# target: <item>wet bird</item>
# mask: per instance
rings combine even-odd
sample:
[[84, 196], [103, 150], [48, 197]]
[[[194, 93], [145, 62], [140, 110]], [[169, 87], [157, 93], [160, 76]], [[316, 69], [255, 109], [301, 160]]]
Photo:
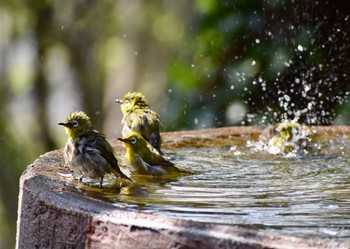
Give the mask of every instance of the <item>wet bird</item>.
[[162, 125], [159, 115], [155, 111], [151, 110], [143, 94], [138, 92], [128, 92], [123, 98], [122, 100], [116, 100], [116, 102], [121, 104], [121, 110], [123, 115], [122, 124], [123, 124], [122, 135], [124, 136], [131, 131], [137, 132], [156, 149], [159, 154], [162, 154], [160, 147], [161, 147], [161, 143], [160, 128]]
[[142, 175], [146, 175], [161, 176], [174, 174], [179, 173], [188, 173], [187, 171], [177, 168], [175, 164], [164, 158], [163, 156], [156, 153], [151, 149], [151, 145], [142, 137], [142, 135], [136, 132], [129, 132], [122, 138], [117, 139], [121, 141], [126, 145], [126, 153], [125, 157], [127, 162], [131, 167], [131, 172]]
[[309, 136], [309, 131], [307, 127], [298, 123], [296, 120], [286, 120], [280, 123], [279, 123], [276, 129], [277, 134], [270, 139], [268, 143], [268, 151], [273, 154], [284, 153], [296, 152], [300, 154], [301, 153], [306, 153], [308, 150], [308, 146], [311, 140]]
[[84, 176], [100, 180], [100, 188], [102, 184], [105, 173], [111, 173], [118, 177], [132, 181], [120, 170], [120, 169], [112, 147], [103, 134], [94, 129], [89, 117], [82, 111], [72, 113], [67, 117], [66, 121], [58, 124], [65, 127], [65, 130], [68, 136], [68, 140], [64, 149], [64, 154], [65, 162], [73, 169], [74, 173], [80, 176], [80, 182]]

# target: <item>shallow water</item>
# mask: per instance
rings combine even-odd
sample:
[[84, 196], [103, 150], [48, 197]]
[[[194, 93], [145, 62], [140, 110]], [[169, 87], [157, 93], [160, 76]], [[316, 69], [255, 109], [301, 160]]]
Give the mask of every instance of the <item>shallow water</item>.
[[315, 145], [316, 152], [302, 156], [271, 155], [264, 151], [258, 150], [254, 143], [247, 143], [242, 146], [235, 144], [218, 148], [183, 148], [172, 151], [166, 150], [167, 154], [172, 156], [174, 162], [182, 167], [197, 172], [171, 179], [143, 179], [141, 185], [136, 187], [124, 187], [116, 194], [115, 188], [107, 186], [103, 188], [103, 192], [94, 194], [95, 197], [112, 202], [116, 206], [128, 209], [186, 219], [227, 224], [231, 224], [256, 227], [262, 229], [295, 235], [325, 238], [326, 237], [350, 239], [350, 150], [350, 140], [334, 140]]

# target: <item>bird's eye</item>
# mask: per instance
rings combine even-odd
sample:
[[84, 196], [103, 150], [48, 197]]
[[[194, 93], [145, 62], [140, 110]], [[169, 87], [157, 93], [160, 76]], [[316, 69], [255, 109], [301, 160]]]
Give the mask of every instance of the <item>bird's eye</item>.
[[130, 142], [132, 143], [130, 144], [136, 144], [137, 141], [136, 138], [132, 137], [134, 138], [131, 138]]
[[74, 121], [72, 125], [74, 126], [72, 127], [78, 127], [79, 126], [79, 122], [78, 121]]
[[123, 104], [127, 106], [130, 104], [130, 100], [126, 99], [128, 100], [123, 101]]

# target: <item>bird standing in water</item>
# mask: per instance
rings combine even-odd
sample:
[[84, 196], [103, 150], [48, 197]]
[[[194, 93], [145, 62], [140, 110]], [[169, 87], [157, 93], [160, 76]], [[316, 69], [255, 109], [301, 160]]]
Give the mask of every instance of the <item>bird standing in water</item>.
[[277, 125], [276, 131], [278, 133], [268, 141], [268, 151], [273, 154], [284, 153], [290, 153], [292, 152], [300, 154], [308, 153], [310, 147], [310, 143], [311, 139], [309, 136], [309, 129], [304, 125], [299, 124], [296, 120], [286, 120]]
[[65, 127], [65, 130], [68, 136], [68, 140], [64, 150], [64, 154], [65, 162], [70, 165], [70, 166], [76, 174], [81, 176], [80, 179], [81, 182], [83, 177], [87, 176], [93, 179], [99, 179], [101, 188], [105, 173], [113, 173], [114, 175], [131, 181], [124, 173], [122, 173], [118, 165], [118, 162], [114, 154], [113, 149], [103, 134], [94, 129], [89, 117], [85, 113], [80, 111], [71, 113], [67, 118], [66, 121], [58, 124]]
[[125, 144], [127, 150], [125, 155], [127, 163], [132, 167], [131, 171], [136, 174], [145, 175], [162, 176], [174, 174], [179, 173], [189, 173], [186, 171], [178, 168], [171, 162], [165, 159], [163, 156], [156, 153], [151, 149], [149, 144], [139, 133], [135, 132], [129, 132], [122, 138], [117, 138]]
[[123, 114], [122, 125], [123, 123], [122, 135], [124, 136], [131, 131], [137, 132], [156, 149], [159, 154], [162, 154], [160, 149], [161, 143], [160, 128], [162, 125], [159, 115], [154, 111], [150, 109], [145, 97], [142, 93], [136, 92], [128, 92], [123, 98], [122, 100], [117, 100], [115, 101], [121, 104], [121, 110]]

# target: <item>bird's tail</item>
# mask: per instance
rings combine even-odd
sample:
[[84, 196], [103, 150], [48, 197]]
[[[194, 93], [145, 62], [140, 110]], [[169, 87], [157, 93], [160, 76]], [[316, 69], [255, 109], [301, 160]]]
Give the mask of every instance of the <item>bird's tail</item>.
[[186, 169], [185, 169], [181, 167], [177, 166], [173, 166], [173, 167], [177, 169], [175, 170], [179, 173], [186, 174], [193, 174], [196, 172]]
[[117, 177], [119, 177], [123, 179], [129, 180], [129, 181], [133, 182], [130, 178], [123, 173], [120, 169], [118, 170], [117, 170], [114, 168], [112, 168], [111, 173], [112, 173]]

